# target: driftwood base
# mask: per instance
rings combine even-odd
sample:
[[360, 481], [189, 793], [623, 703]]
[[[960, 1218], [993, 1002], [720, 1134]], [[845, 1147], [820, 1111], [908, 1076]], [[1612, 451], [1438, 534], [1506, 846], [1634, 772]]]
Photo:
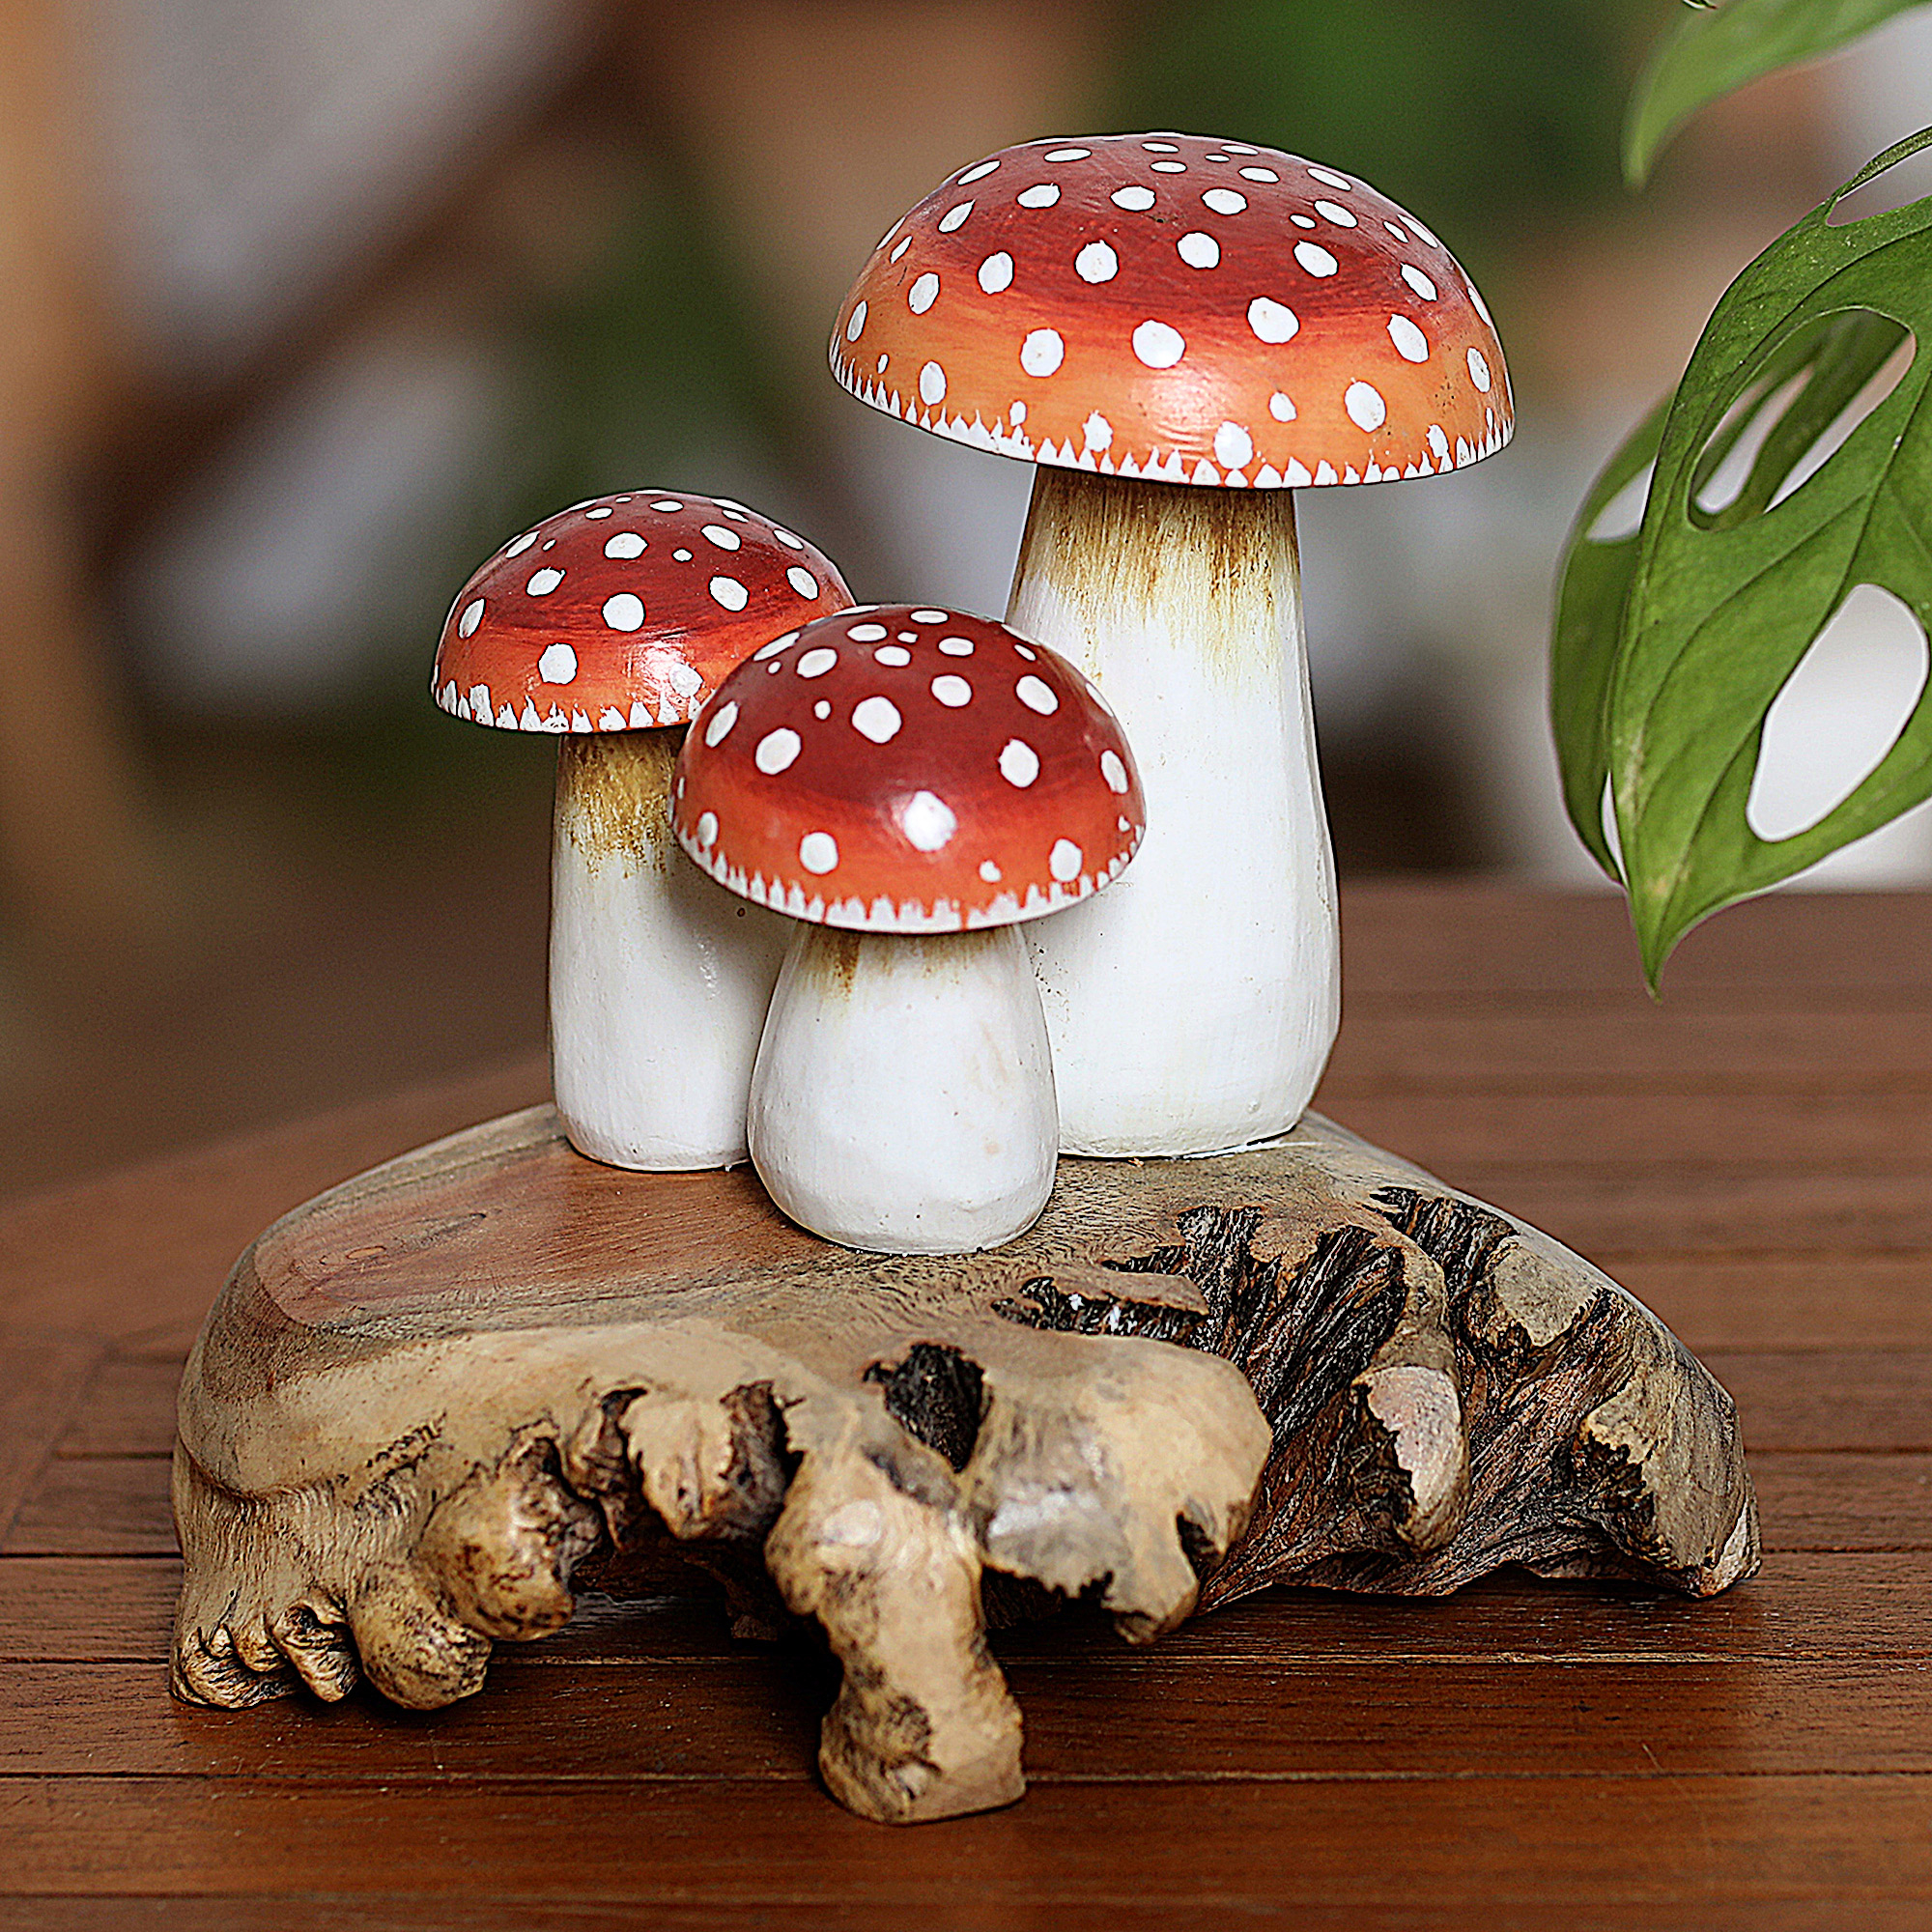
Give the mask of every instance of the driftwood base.
[[818, 1619], [844, 1669], [820, 1753], [833, 1795], [873, 1819], [926, 1819], [1006, 1804], [1022, 1792], [1020, 1717], [983, 1642], [982, 1574], [998, 1577], [1009, 1608], [1092, 1593], [1131, 1641], [1151, 1639], [1197, 1609], [1279, 1581], [1433, 1594], [1512, 1561], [1549, 1577], [1631, 1576], [1707, 1595], [1756, 1567], [1756, 1514], [1730, 1399], [1646, 1309], [1574, 1254], [1314, 1117], [1271, 1148], [1192, 1162], [1065, 1162], [1046, 1216], [1023, 1240], [994, 1254], [946, 1260], [868, 1258], [823, 1244], [781, 1219], [749, 1172], [640, 1177], [586, 1162], [535, 1108], [420, 1150], [316, 1199], [261, 1236], [238, 1264], [187, 1365], [174, 1494], [186, 1569], [174, 1661], [179, 1695], [237, 1707], [304, 1686], [337, 1698], [361, 1675], [400, 1704], [433, 1708], [480, 1690], [494, 1642], [542, 1637], [571, 1617], [571, 1574], [584, 1558], [676, 1547], [722, 1577], [748, 1633], [794, 1614]]

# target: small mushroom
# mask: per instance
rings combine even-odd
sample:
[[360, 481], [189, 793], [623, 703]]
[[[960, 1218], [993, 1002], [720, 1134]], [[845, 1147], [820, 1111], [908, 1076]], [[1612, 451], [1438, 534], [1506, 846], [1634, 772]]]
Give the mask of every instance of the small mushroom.
[[1339, 1023], [1339, 932], [1307, 685], [1293, 489], [1429, 476], [1470, 465], [1507, 441], [1514, 419], [1500, 344], [1475, 287], [1430, 229], [1352, 177], [1271, 149], [1173, 133], [1031, 142], [964, 167], [889, 231], [850, 290], [831, 338], [834, 375], [864, 402], [933, 433], [1040, 465], [1008, 614], [1016, 631], [1061, 649], [1107, 693], [1139, 751], [1152, 810], [1150, 838], [1123, 889], [1036, 934], [1067, 1151], [1112, 1155], [1207, 1152], [1269, 1137], [1291, 1126], [1314, 1091]]
[[631, 492], [595, 498], [551, 517], [499, 549], [464, 585], [442, 629], [432, 685], [438, 704], [455, 716], [503, 728], [561, 733], [554, 827], [550, 978], [552, 1073], [558, 1114], [571, 1143], [589, 1157], [630, 1169], [695, 1169], [745, 1159], [744, 1110], [759, 1032], [786, 935], [782, 927], [715, 890], [679, 862], [668, 838], [668, 783], [685, 725], [723, 676], [756, 645], [852, 602], [836, 567], [805, 541], [732, 501], [681, 493]]
[[1070, 665], [992, 621], [923, 607], [858, 608], [765, 646], [726, 678], [692, 726], [673, 780], [672, 823], [683, 849], [731, 891], [800, 922], [772, 1001], [752, 1083], [748, 1132], [753, 1160], [777, 1205], [807, 1229], [854, 1248], [895, 1253], [958, 1252], [1002, 1244], [1031, 1226], [1050, 1194], [1059, 1141], [1052, 1065], [1037, 982], [1016, 924], [1079, 905], [1118, 876], [1139, 844], [1144, 819], [1138, 774], [1116, 719]]

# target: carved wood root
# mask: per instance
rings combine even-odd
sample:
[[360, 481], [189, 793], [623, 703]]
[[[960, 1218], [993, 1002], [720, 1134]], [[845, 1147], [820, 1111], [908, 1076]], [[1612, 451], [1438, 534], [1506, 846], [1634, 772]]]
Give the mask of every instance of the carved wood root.
[[583, 1161], [540, 1108], [470, 1130], [350, 1181], [276, 1223], [243, 1255], [203, 1331], [183, 1384], [174, 1503], [186, 1565], [174, 1659], [179, 1695], [237, 1707], [302, 1686], [335, 1699], [362, 1675], [396, 1702], [430, 1709], [480, 1690], [494, 1642], [542, 1637], [571, 1617], [573, 1571], [592, 1552], [640, 1550], [668, 1538], [721, 1575], [752, 1626], [791, 1612], [818, 1620], [844, 1670], [819, 1759], [832, 1793], [862, 1815], [899, 1822], [992, 1807], [1021, 1794], [1020, 1718], [983, 1641], [983, 1575], [1099, 1599], [1130, 1640], [1150, 1640], [1198, 1608], [1279, 1581], [1437, 1593], [1508, 1561], [1552, 1576], [1628, 1575], [1706, 1595], [1755, 1568], [1756, 1515], [1730, 1400], [1642, 1306], [1572, 1253], [1314, 1117], [1276, 1147], [1197, 1162], [1064, 1164], [1049, 1211], [1026, 1238], [991, 1255], [932, 1260], [867, 1257], [823, 1245], [778, 1217], [749, 1173], [635, 1176]]

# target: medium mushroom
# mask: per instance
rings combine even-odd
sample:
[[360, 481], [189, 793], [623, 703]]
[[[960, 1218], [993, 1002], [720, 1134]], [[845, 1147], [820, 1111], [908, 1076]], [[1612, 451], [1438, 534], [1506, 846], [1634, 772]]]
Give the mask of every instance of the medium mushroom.
[[721, 884], [800, 923], [774, 994], [751, 1087], [751, 1155], [775, 1202], [805, 1228], [854, 1248], [899, 1253], [959, 1252], [1001, 1244], [1033, 1224], [1050, 1193], [1059, 1143], [1053, 1073], [1037, 985], [1016, 924], [1078, 905], [1117, 877], [1138, 846], [1145, 820], [1135, 764], [1116, 719], [1070, 665], [991, 621], [935, 609], [879, 606], [822, 619], [759, 650], [722, 684], [690, 731], [673, 783], [673, 828], [685, 850]]
[[1339, 928], [1307, 684], [1292, 488], [1414, 478], [1461, 468], [1503, 446], [1514, 420], [1500, 346], [1479, 294], [1435, 236], [1403, 210], [1344, 173], [1243, 143], [1160, 133], [1027, 143], [963, 168], [886, 234], [846, 298], [831, 340], [833, 372], [861, 400], [936, 434], [1040, 465], [1007, 617], [1017, 632], [1062, 651], [1106, 693], [1138, 749], [1151, 803], [1151, 836], [1123, 888], [1033, 935], [1055, 1054], [1065, 1150], [1090, 1154], [1199, 1153], [1255, 1142], [1292, 1126], [1314, 1091], [1339, 1022]]
[[473, 574], [452, 606], [437, 653], [432, 690], [445, 712], [500, 728], [561, 733], [554, 827], [550, 959], [550, 1029], [554, 1099], [567, 1137], [586, 1156], [628, 1169], [690, 1169], [729, 1165], [746, 1157], [745, 1102], [763, 1016], [787, 935], [782, 926], [714, 889], [679, 861], [668, 835], [668, 786], [685, 725], [723, 676], [755, 646], [853, 601], [834, 565], [804, 540], [726, 498], [635, 491], [597, 498], [553, 516], [504, 546]]

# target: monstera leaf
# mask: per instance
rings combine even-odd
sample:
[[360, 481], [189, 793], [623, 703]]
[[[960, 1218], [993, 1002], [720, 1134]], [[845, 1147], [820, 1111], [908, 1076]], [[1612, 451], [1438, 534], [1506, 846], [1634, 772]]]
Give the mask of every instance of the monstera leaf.
[[1710, 101], [1774, 71], [1827, 54], [1922, 0], [1730, 0], [1719, 6], [1690, 0], [1690, 10], [1655, 51], [1634, 93], [1625, 127], [1625, 173], [1632, 185], [1641, 185], [1658, 154], [1687, 118]]
[[[1853, 588], [1869, 583], [1895, 594], [1927, 628], [1932, 618], [1932, 199], [1835, 226], [1828, 218], [1841, 197], [1932, 141], [1930, 129], [1890, 150], [1754, 261], [1719, 302], [1677, 392], [1613, 458], [1581, 512], [1566, 555], [1552, 651], [1552, 715], [1571, 819], [1598, 861], [1625, 882], [1648, 980], [1690, 926], [1723, 905], [1770, 887], [1932, 795], [1932, 685], [1927, 686], [1889, 752], [1852, 793], [1811, 828], [1771, 842], [1754, 835], [1745, 814], [1769, 707]], [[1817, 463], [1819, 440], [1909, 341], [1911, 365], [1839, 445]], [[1655, 462], [1640, 526], [1632, 537], [1600, 542], [1591, 534], [1609, 502]], [[1706, 505], [1714, 474], [1749, 438], [1757, 443], [1741, 489], [1719, 508]], [[1606, 782], [1613, 800], [1618, 850], [1612, 851], [1602, 822]]]

